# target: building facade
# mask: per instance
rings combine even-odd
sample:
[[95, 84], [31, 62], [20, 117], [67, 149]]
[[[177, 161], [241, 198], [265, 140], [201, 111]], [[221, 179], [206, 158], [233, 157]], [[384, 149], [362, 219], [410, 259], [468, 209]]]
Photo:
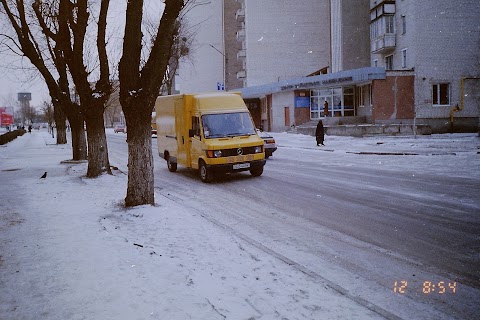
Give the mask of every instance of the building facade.
[[185, 29], [189, 30], [189, 35], [194, 37], [191, 46], [189, 56], [181, 59], [175, 80], [176, 90], [182, 93], [210, 92], [224, 89], [226, 78], [226, 65], [224, 21], [228, 18], [230, 22], [232, 16], [225, 17], [224, 1], [235, 1], [233, 0], [213, 0], [207, 1], [191, 2], [187, 9], [182, 22]]
[[237, 32], [238, 40], [242, 43], [242, 47], [245, 51], [244, 58], [244, 69], [239, 72], [239, 76], [244, 78], [244, 87], [260, 85], [277, 81], [304, 76], [315, 72], [320, 69], [328, 67], [330, 63], [330, 28], [329, 0], [280, 1], [276, 0], [238, 0], [242, 5], [245, 11], [245, 18], [241, 29]]
[[[401, 120], [408, 120], [430, 125], [433, 132], [466, 131], [477, 131], [480, 101], [479, 91], [480, 85], [480, 2], [473, 0], [450, 1], [446, 0], [414, 1], [401, 0], [393, 1], [370, 0], [372, 66], [384, 67], [387, 72], [388, 83], [376, 93], [378, 105], [373, 114], [376, 122], [389, 122]], [[381, 95], [390, 85], [396, 90], [396, 94], [404, 102], [392, 98], [393, 102], [382, 101]]]
[[[478, 131], [480, 100], [480, 2], [473, 0], [450, 1], [446, 0], [307, 0], [299, 2], [271, 0], [214, 0], [189, 11], [189, 24], [198, 26], [194, 57], [190, 66], [182, 65], [179, 80], [181, 92], [215, 91], [223, 89], [241, 91], [252, 113], [256, 125], [270, 131], [284, 131], [295, 125], [324, 120], [327, 125], [357, 123], [384, 124], [428, 124], [433, 132]], [[325, 113], [324, 102], [329, 105]]]

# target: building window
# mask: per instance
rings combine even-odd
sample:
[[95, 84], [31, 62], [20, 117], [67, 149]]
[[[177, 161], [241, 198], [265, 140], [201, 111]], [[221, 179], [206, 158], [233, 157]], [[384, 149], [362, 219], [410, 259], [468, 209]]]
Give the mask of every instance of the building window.
[[376, 67], [378, 67], [378, 59], [375, 59], [373, 62], [373, 66]]
[[369, 106], [372, 107], [373, 103], [373, 94], [372, 85], [370, 84], [368, 85], [369, 101]]
[[406, 68], [407, 66], [407, 49], [403, 49], [402, 52], [402, 68]]
[[387, 34], [394, 34], [395, 32], [395, 16], [393, 15], [384, 15], [370, 24], [370, 33], [371, 39], [375, 39], [375, 38], [384, 36]]
[[385, 57], [385, 69], [388, 70], [393, 70], [393, 55], [390, 55]]
[[394, 16], [392, 15], [386, 15], [385, 17], [384, 15], [385, 21], [385, 33], [387, 34], [391, 34], [395, 33], [395, 31], [394, 24], [395, 26]]
[[355, 92], [354, 87], [344, 87], [343, 90], [343, 105], [341, 109], [341, 116], [355, 116]]
[[438, 84], [433, 84], [432, 91], [432, 99], [433, 105], [437, 106], [450, 105], [450, 84], [448, 83], [436, 83]]
[[402, 34], [405, 34], [406, 32], [406, 17], [405, 15], [401, 15], [402, 25]]
[[359, 107], [363, 107], [365, 106], [364, 101], [364, 87], [362, 86], [360, 86], [356, 88], [357, 94], [356, 93], [357, 101], [357, 106]]

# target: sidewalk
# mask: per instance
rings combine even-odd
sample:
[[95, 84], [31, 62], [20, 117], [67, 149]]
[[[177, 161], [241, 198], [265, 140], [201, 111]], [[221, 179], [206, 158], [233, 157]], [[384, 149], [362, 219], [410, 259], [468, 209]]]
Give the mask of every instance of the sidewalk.
[[[71, 158], [70, 146], [58, 146], [45, 131], [33, 131], [0, 148], [0, 319], [130, 319], [376, 319], [378, 315], [341, 295], [328, 286], [254, 247], [203, 218], [192, 209], [185, 208], [157, 194], [157, 207], [144, 206], [128, 210], [121, 207], [126, 189], [126, 175], [119, 173], [94, 179], [85, 179], [86, 164], [66, 164], [60, 162]], [[47, 171], [46, 179], [39, 178]]]

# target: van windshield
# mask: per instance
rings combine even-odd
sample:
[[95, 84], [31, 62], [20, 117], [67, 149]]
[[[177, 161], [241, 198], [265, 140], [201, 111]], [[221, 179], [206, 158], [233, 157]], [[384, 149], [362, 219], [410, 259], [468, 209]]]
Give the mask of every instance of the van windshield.
[[244, 135], [252, 135], [256, 134], [255, 129], [250, 116], [249, 112], [237, 112], [235, 113], [207, 114], [202, 116], [202, 121], [204, 136], [206, 138], [214, 138]]

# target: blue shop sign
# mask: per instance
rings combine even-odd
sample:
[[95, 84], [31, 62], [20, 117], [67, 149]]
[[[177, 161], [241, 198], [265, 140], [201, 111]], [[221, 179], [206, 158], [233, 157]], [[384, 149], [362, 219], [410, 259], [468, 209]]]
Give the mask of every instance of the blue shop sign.
[[295, 107], [299, 108], [303, 108], [310, 107], [310, 97], [295, 97]]

